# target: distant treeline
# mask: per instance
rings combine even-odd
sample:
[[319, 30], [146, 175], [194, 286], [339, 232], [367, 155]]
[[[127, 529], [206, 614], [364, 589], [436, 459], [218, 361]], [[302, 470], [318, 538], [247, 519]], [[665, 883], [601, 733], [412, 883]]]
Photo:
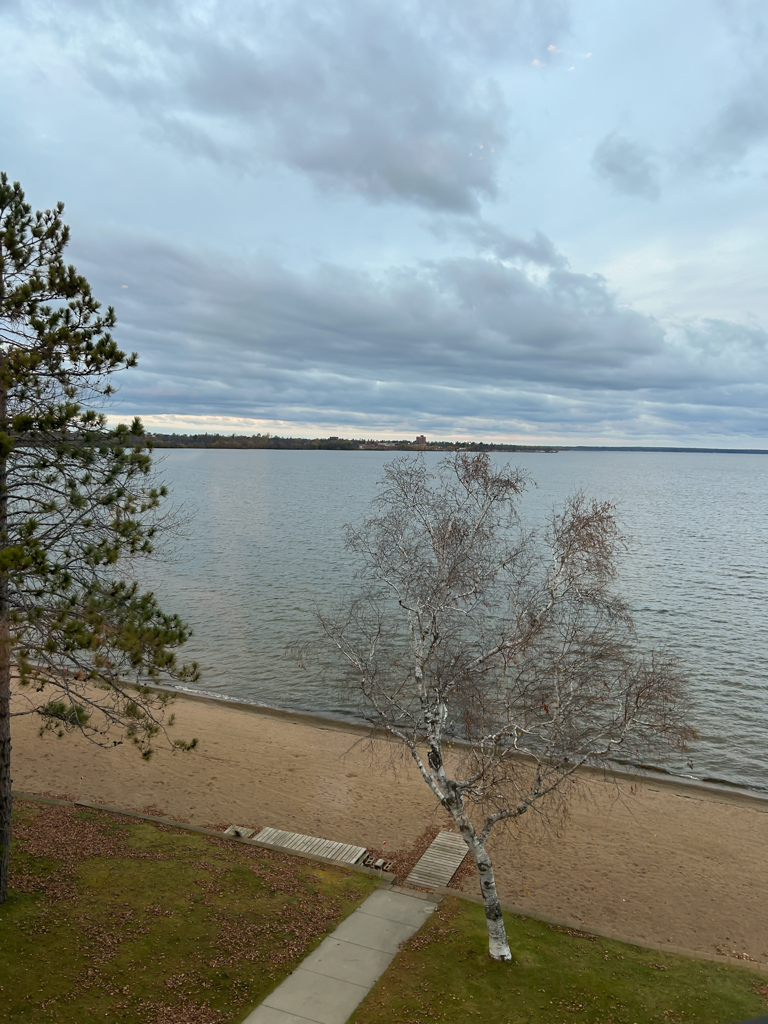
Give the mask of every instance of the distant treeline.
[[239, 449], [338, 450], [387, 450], [414, 451], [433, 450], [452, 451], [456, 450], [516, 452], [553, 452], [559, 450], [548, 446], [534, 446], [469, 442], [432, 441], [422, 444], [404, 440], [379, 441], [364, 439], [350, 439], [337, 437], [321, 438], [302, 438], [274, 436], [269, 434], [241, 435], [197, 434], [163, 434], [147, 432], [147, 436], [156, 448], [194, 448]]
[[356, 449], [366, 442], [346, 439], [308, 439], [274, 436], [269, 434], [241, 435], [197, 434], [163, 434], [147, 432], [147, 436], [153, 443], [156, 448], [205, 448], [238, 449], [311, 449], [315, 448], [342, 449]]
[[274, 436], [269, 434], [241, 435], [199, 434], [163, 434], [147, 432], [146, 436], [156, 448], [273, 449], [300, 450], [370, 450], [415, 451], [452, 451], [527, 452], [550, 453], [573, 451], [713, 453], [728, 454], [768, 454], [768, 450], [657, 446], [549, 446], [475, 442], [429, 441], [423, 444], [405, 440], [393, 440], [351, 439], [338, 437], [318, 438], [301, 438]]

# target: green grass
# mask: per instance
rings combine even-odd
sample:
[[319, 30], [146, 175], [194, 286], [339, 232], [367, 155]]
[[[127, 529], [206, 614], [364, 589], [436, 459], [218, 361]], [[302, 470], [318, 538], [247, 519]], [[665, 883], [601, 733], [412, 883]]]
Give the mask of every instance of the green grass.
[[726, 1024], [767, 1013], [768, 975], [754, 970], [676, 956], [585, 935], [508, 914], [504, 916], [515, 964], [493, 962], [488, 956], [485, 920], [482, 907], [447, 896], [423, 930], [406, 944], [351, 1020], [351, 1024], [416, 1024], [441, 1021], [493, 1024], [652, 1024]]
[[123, 816], [20, 801], [16, 812], [10, 898], [0, 909], [0, 1007], [3, 1021], [85, 1022], [118, 1020], [138, 1024], [217, 1024], [221, 1021], [241, 1021], [335, 925], [377, 887], [378, 880], [362, 874]]

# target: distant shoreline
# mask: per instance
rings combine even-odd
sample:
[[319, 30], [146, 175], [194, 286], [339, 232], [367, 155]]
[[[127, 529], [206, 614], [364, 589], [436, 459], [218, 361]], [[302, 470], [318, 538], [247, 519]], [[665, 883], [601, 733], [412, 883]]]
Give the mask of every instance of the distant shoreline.
[[431, 441], [419, 444], [405, 440], [386, 440], [352, 439], [336, 437], [310, 439], [257, 434], [252, 435], [188, 434], [164, 434], [147, 432], [146, 437], [156, 449], [294, 450], [374, 451], [395, 452], [495, 452], [525, 454], [556, 454], [562, 452], [609, 452], [733, 454], [768, 455], [768, 449], [622, 445], [532, 445], [474, 442]]

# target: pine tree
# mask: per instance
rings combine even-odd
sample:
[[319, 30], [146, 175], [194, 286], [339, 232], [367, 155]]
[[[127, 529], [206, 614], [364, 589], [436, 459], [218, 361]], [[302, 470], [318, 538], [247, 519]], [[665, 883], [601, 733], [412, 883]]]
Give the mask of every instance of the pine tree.
[[63, 204], [34, 215], [18, 182], [11, 185], [5, 173], [0, 174], [0, 904], [6, 900], [11, 834], [11, 719], [19, 715], [38, 715], [42, 733], [79, 731], [96, 743], [111, 746], [114, 730], [122, 730], [148, 758], [154, 738], [164, 731], [164, 713], [169, 697], [144, 685], [158, 678], [196, 679], [197, 667], [176, 664], [174, 649], [186, 641], [190, 630], [177, 616], [162, 613], [152, 593], [143, 593], [121, 570], [127, 559], [149, 554], [163, 518], [159, 508], [166, 491], [153, 483], [151, 454], [140, 421], [110, 429], [101, 407], [114, 392], [113, 373], [136, 365], [137, 355], [121, 352], [111, 334], [116, 322], [113, 308], [102, 311], [86, 279], [63, 260], [70, 233], [62, 218]]

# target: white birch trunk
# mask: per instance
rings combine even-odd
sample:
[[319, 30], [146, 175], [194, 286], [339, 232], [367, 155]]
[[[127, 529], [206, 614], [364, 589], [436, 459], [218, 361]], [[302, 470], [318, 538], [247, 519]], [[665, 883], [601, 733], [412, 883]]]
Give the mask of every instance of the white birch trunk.
[[485, 848], [475, 841], [470, 847], [478, 874], [485, 912], [489, 943], [489, 954], [493, 959], [503, 961], [512, 961], [512, 956], [508, 943], [491, 860]]
[[442, 799], [443, 805], [450, 811], [471, 854], [476, 865], [485, 912], [489, 943], [489, 956], [495, 960], [511, 962], [513, 958], [509, 947], [504, 924], [502, 911], [497, 892], [492, 863], [484, 844], [479, 841], [475, 832], [464, 813], [460, 801], [455, 796]]

